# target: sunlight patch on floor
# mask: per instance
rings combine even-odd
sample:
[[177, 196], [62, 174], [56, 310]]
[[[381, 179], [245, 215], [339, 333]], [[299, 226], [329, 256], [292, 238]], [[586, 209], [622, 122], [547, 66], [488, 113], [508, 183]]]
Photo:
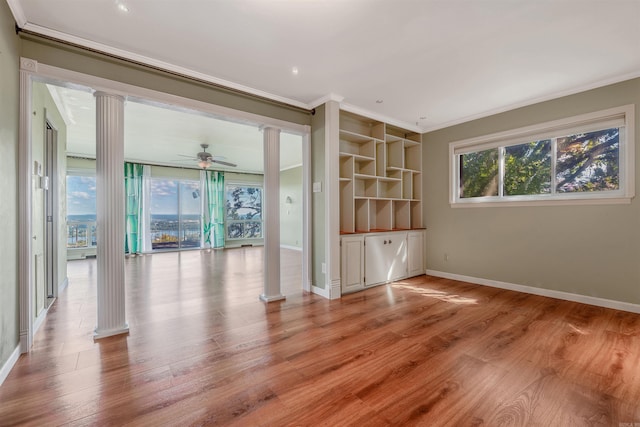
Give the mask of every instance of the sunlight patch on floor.
[[450, 294], [446, 292], [422, 287], [418, 287], [414, 286], [404, 283], [397, 283], [390, 285], [393, 287], [399, 289], [407, 290], [424, 296], [434, 298], [442, 301], [447, 302], [464, 305], [471, 305], [478, 304], [477, 300], [472, 298], [463, 297], [459, 295], [454, 294]]

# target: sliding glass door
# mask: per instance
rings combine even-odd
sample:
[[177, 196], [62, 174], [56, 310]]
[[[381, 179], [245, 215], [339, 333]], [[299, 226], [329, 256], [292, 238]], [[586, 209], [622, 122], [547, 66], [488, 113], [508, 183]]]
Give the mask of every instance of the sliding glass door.
[[183, 180], [160, 178], [151, 178], [150, 185], [150, 234], [152, 250], [168, 250], [196, 248], [201, 247], [201, 211], [200, 182], [193, 180]]

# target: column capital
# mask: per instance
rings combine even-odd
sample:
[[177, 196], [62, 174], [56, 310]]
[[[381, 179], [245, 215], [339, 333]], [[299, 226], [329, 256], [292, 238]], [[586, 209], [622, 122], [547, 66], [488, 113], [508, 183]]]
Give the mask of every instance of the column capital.
[[119, 100], [123, 102], [126, 100], [125, 96], [120, 94], [102, 91], [95, 91], [93, 94], [95, 98], [112, 98], [116, 100]]
[[267, 126], [260, 126], [260, 130], [266, 133], [267, 131], [280, 133], [282, 128], [269, 125], [265, 125]]

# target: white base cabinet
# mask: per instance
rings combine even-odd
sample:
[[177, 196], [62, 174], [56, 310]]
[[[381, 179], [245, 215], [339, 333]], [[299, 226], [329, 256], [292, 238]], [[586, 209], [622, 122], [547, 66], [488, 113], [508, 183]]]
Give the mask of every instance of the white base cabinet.
[[424, 274], [424, 231], [419, 229], [414, 231], [403, 231], [346, 235], [341, 237], [341, 281], [343, 294], [358, 291], [368, 287], [391, 282], [418, 275]]

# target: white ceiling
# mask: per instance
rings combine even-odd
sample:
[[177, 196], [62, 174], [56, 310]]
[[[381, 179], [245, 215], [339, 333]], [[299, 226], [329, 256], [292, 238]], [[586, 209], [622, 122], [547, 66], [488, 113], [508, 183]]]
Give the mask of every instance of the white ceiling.
[[[153, 105], [129, 100], [125, 105], [125, 160], [136, 162], [193, 168], [197, 168], [196, 152], [203, 151], [199, 144], [209, 144], [208, 152], [229, 162], [237, 164], [237, 168], [217, 164], [212, 165], [212, 169], [240, 172], [263, 173], [263, 135], [258, 126], [234, 122], [193, 111], [179, 110], [170, 106]], [[67, 126], [67, 154], [72, 156], [95, 158], [96, 115], [94, 95], [88, 91], [47, 84], [47, 87]], [[302, 165], [302, 136], [283, 132], [280, 139], [281, 150], [280, 165], [282, 170]]]
[[[634, 77], [640, 76], [640, 0], [239, 0], [55, 0], [8, 0], [17, 22], [22, 28], [242, 89], [305, 107], [312, 107], [328, 96], [342, 101], [345, 108], [365, 113], [418, 130], [431, 130], [527, 104]], [[118, 9], [119, 2], [127, 6], [128, 13]], [[292, 75], [292, 67], [298, 67], [299, 75]]]

